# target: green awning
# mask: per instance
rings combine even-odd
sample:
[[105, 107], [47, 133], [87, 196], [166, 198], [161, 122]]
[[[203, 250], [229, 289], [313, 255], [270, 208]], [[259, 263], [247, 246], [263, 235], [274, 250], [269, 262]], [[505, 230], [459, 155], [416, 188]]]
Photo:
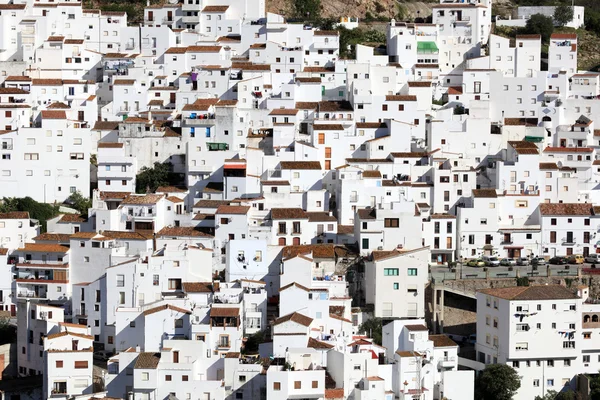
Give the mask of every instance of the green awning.
[[544, 138], [543, 137], [531, 136], [525, 136], [524, 140], [528, 142], [537, 143], [543, 142], [544, 140]]
[[437, 46], [435, 42], [431, 41], [419, 41], [417, 44], [417, 52], [420, 53], [436, 53], [439, 51]]

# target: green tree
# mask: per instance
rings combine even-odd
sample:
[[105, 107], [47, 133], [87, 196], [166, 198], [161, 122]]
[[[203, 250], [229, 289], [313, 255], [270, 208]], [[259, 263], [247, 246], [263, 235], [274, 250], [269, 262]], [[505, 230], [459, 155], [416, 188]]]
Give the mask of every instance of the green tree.
[[554, 21], [560, 26], [564, 26], [568, 23], [573, 20], [574, 12], [572, 7], [566, 4], [561, 4], [555, 8], [553, 16]]
[[518, 286], [529, 286], [529, 278], [527, 277], [518, 277], [520, 278], [516, 278], [517, 287]]
[[88, 209], [92, 207], [92, 201], [90, 198], [86, 198], [78, 191], [70, 196], [67, 201], [71, 207], [77, 210], [80, 214], [84, 215], [88, 215]]
[[527, 21], [526, 25], [524, 29], [526, 34], [541, 34], [543, 43], [548, 41], [554, 29], [553, 18], [545, 16], [541, 14], [533, 14]]
[[364, 334], [368, 335], [372, 338], [374, 343], [380, 345], [382, 344], [382, 320], [379, 318], [373, 318], [364, 322], [360, 325], [358, 330], [360, 334]]
[[396, 18], [397, 20], [402, 21], [406, 19], [406, 15], [407, 15], [405, 8], [399, 3], [397, 3], [396, 8], [397, 6]]
[[46, 231], [47, 224], [47, 220], [59, 215], [59, 206], [55, 204], [40, 203], [34, 200], [30, 197], [20, 198], [7, 198], [5, 197], [0, 204], [0, 212], [4, 212], [25, 211], [29, 212], [30, 218], [35, 219], [40, 221], [41, 229], [42, 233]]
[[593, 376], [587, 376], [590, 380], [590, 399], [593, 400], [600, 400], [600, 375], [595, 375]]
[[581, 396], [577, 393], [571, 390], [561, 391], [563, 392], [558, 392], [551, 390], [546, 393], [546, 396], [536, 396], [534, 400], [580, 400]]
[[520, 378], [515, 370], [507, 364], [488, 364], [478, 380], [478, 388], [479, 394], [478, 398], [485, 400], [512, 400], [517, 391], [521, 385]]
[[165, 186], [173, 183], [172, 167], [172, 163], [162, 163], [156, 162], [153, 168], [143, 167], [140, 172], [136, 177], [136, 193], [154, 192], [159, 186]]
[[321, 0], [294, 0], [294, 17], [308, 21], [313, 21], [319, 19], [321, 14]]

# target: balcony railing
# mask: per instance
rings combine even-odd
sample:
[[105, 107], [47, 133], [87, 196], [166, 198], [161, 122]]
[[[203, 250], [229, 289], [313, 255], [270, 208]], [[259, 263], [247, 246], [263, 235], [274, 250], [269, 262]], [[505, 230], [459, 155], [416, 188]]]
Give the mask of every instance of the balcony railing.
[[172, 24], [174, 21], [173, 17], [164, 17], [162, 20], [163, 24]]
[[563, 238], [561, 241], [563, 245], [572, 245], [576, 244], [576, 241], [574, 237], [565, 237], [567, 238]]

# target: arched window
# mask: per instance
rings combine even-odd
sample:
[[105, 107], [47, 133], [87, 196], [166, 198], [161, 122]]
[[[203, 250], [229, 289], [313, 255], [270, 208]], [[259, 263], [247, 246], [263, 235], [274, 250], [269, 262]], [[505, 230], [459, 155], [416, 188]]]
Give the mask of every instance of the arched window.
[[592, 318], [592, 322], [598, 322], [599, 318], [598, 320], [598, 315], [593, 315]]
[[585, 315], [584, 318], [584, 323], [589, 323], [590, 321], [590, 317], [589, 315]]

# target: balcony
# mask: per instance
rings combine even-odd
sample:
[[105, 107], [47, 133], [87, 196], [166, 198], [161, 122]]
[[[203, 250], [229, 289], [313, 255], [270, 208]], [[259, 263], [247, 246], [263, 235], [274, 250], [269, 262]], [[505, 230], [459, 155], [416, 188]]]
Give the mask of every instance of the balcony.
[[174, 21], [173, 17], [165, 17], [162, 19], [162, 23], [168, 25], [170, 25], [174, 23]]
[[144, 20], [144, 24], [153, 24], [155, 23], [155, 19], [152, 17], [153, 18], [147, 17], [145, 17]]
[[185, 121], [186, 125], [191, 126], [214, 125], [215, 123], [215, 114], [200, 114], [192, 113], [189, 117], [185, 119]]
[[197, 15], [195, 16], [183, 16], [182, 18], [182, 22], [185, 23], [199, 23], [199, 18], [201, 18]]
[[457, 361], [456, 357], [452, 356], [448, 356], [446, 357], [442, 357], [439, 361], [438, 366], [442, 368], [452, 368], [456, 366], [457, 365]]
[[19, 298], [34, 299], [43, 299], [47, 298], [47, 296], [46, 292], [37, 292], [37, 293], [33, 291], [18, 291], [17, 293], [17, 297]]
[[561, 239], [561, 241], [562, 245], [569, 246], [575, 245], [576, 243], [576, 241], [574, 237], [567, 236], [567, 237]]

